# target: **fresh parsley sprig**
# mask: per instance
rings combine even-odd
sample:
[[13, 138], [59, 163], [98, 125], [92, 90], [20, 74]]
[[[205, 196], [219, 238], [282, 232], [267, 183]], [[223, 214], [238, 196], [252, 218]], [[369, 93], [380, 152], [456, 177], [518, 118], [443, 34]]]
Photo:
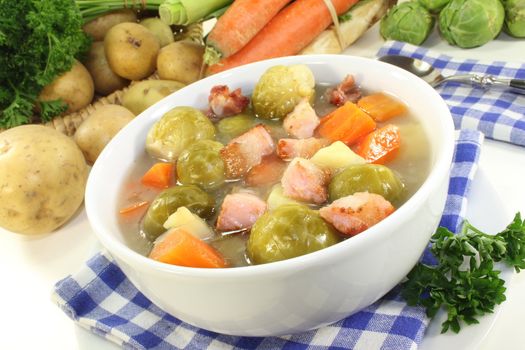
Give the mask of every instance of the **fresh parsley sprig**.
[[490, 235], [481, 231], [473, 226], [465, 219], [460, 233], [454, 234], [441, 226], [431, 238], [431, 251], [438, 261], [435, 266], [418, 263], [407, 276], [407, 280], [402, 285], [402, 294], [409, 305], [420, 305], [425, 306], [428, 317], [434, 317], [440, 308], [444, 307], [448, 315], [447, 319], [442, 325], [442, 334], [450, 329], [454, 332], [459, 332], [462, 322], [469, 324], [479, 323], [477, 318], [487, 313], [492, 313], [495, 306], [505, 301], [505, 293], [504, 281], [499, 276], [500, 272], [494, 268], [494, 263], [502, 261], [509, 265], [514, 267], [517, 272], [525, 268], [525, 220], [521, 220], [521, 216], [518, 212], [512, 222], [501, 232], [495, 235]]

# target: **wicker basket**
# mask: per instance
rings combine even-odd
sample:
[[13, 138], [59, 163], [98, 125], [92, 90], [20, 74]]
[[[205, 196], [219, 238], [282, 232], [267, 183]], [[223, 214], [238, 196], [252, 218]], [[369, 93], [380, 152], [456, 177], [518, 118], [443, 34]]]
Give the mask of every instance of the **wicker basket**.
[[[88, 118], [95, 111], [102, 106], [110, 104], [122, 105], [122, 99], [125, 93], [134, 84], [138, 82], [136, 81], [124, 88], [116, 91], [107, 96], [100, 97], [93, 101], [91, 104], [80, 110], [70, 114], [56, 117], [51, 121], [44, 124], [46, 126], [51, 127], [63, 133], [68, 136], [73, 136], [82, 122]], [[186, 30], [182, 34], [177, 37], [177, 40], [188, 40], [202, 44], [203, 42], [203, 28], [201, 23], [197, 23], [188, 26]], [[155, 79], [160, 79], [156, 73], [144, 80]]]

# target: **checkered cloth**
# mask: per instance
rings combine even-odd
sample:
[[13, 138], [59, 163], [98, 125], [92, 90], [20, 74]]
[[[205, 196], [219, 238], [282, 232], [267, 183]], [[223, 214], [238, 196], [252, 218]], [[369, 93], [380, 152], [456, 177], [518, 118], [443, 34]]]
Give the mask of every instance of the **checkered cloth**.
[[[453, 82], [447, 82], [438, 87], [437, 90], [448, 105], [452, 114], [456, 129], [476, 129], [484, 133], [486, 137], [519, 145], [525, 146], [525, 96], [496, 88], [487, 90]], [[389, 54], [395, 54], [417, 58], [425, 61], [441, 71], [444, 76], [469, 73], [482, 74], [488, 74], [503, 78], [520, 79], [525, 79], [525, 63], [500, 62], [502, 61], [487, 62], [470, 59], [464, 60], [456, 59], [427, 49], [396, 41], [387, 41], [377, 54], [378, 57]]]
[[[82, 326], [128, 349], [329, 349], [394, 349], [398, 350], [416, 349], [422, 338], [429, 321], [421, 307], [409, 307], [400, 296], [398, 287], [394, 289], [380, 300], [360, 312], [329, 326], [300, 334], [280, 337], [240, 337], [218, 334], [191, 326], [166, 313], [157, 307], [135, 288], [108, 254], [100, 253], [89, 260], [79, 272], [60, 281], [56, 284], [53, 298], [66, 314]], [[477, 131], [465, 130], [458, 133], [455, 156], [451, 174], [450, 187], [447, 205], [441, 224], [453, 229], [461, 222], [464, 214], [471, 181], [475, 172], [483, 135]]]

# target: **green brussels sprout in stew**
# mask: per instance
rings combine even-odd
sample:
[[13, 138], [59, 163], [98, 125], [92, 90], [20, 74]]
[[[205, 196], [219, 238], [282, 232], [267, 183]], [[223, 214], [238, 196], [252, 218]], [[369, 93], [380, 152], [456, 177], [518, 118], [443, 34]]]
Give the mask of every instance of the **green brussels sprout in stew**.
[[179, 181], [185, 185], [197, 185], [206, 190], [214, 189], [222, 185], [225, 180], [225, 169], [223, 161], [218, 152], [224, 147], [220, 142], [209, 140], [200, 140], [186, 148], [179, 156], [177, 162], [177, 173]]
[[257, 264], [268, 263], [291, 258], [299, 256], [319, 250], [335, 244], [341, 240], [333, 228], [320, 217], [317, 211], [311, 209], [305, 206], [297, 204], [288, 204], [280, 206], [276, 209], [261, 216], [255, 223], [252, 228], [247, 244], [247, 253], [249, 258], [252, 263]]
[[169, 161], [176, 160], [179, 155], [186, 147], [199, 140], [208, 139], [214, 139], [215, 135], [215, 128], [212, 122], [200, 111], [191, 107], [177, 107], [166, 113], [159, 121], [157, 121], [149, 131], [146, 140], [146, 150], [153, 157]]
[[212, 214], [215, 203], [213, 197], [198, 187], [193, 185], [179, 185], [166, 189], [157, 195], [149, 207], [143, 220], [143, 232], [150, 241], [154, 241], [157, 237], [166, 231], [163, 225], [170, 215], [176, 211], [180, 207], [185, 207], [194, 213], [204, 218], [208, 217]]
[[252, 97], [252, 106], [257, 117], [267, 119], [282, 119], [293, 110], [296, 105], [304, 98], [313, 101], [315, 94], [315, 81], [312, 71], [305, 65], [300, 65], [282, 66], [280, 65], [269, 68], [261, 77], [255, 87]]
[[246, 132], [250, 129], [256, 124], [256, 120], [251, 116], [247, 114], [239, 114], [234, 116], [228, 117], [221, 120], [216, 125], [218, 133], [218, 137], [222, 140], [228, 142], [232, 139]]
[[329, 197], [331, 201], [351, 195], [357, 192], [368, 192], [378, 194], [382, 196], [390, 202], [394, 202], [399, 199], [403, 191], [404, 187], [402, 182], [398, 176], [390, 169], [384, 165], [370, 164], [361, 164], [357, 165], [351, 165], [335, 175], [332, 179], [329, 185]]

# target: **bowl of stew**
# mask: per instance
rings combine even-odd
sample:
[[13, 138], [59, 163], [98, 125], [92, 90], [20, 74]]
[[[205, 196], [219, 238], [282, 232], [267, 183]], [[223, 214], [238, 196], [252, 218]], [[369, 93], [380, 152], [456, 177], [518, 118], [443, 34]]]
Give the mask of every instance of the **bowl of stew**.
[[313, 55], [278, 58], [250, 64], [202, 79], [170, 95], [140, 114], [109, 143], [93, 166], [88, 180], [85, 202], [88, 218], [98, 239], [140, 291], [162, 309], [185, 322], [214, 332], [246, 336], [265, 336], [289, 334], [314, 329], [337, 321], [373, 303], [398, 284], [417, 262], [437, 226], [444, 207], [454, 144], [454, 130], [450, 112], [441, 97], [419, 78], [393, 66], [370, 59], [340, 55]]

